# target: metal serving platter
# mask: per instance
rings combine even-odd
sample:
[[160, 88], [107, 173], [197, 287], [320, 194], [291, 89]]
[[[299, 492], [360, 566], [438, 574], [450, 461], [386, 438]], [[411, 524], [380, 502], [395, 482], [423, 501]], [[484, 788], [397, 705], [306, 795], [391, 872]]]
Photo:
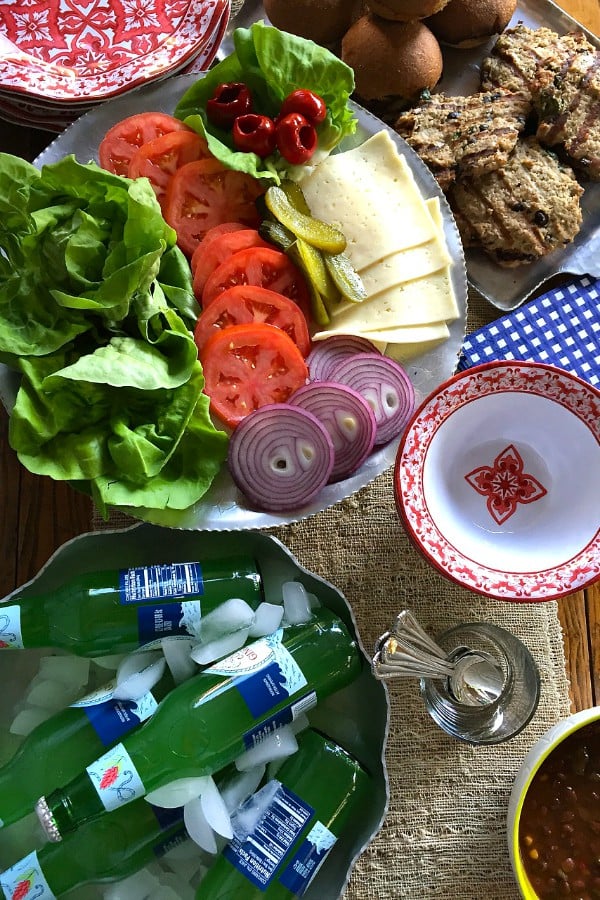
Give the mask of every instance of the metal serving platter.
[[[499, 267], [481, 251], [469, 249], [465, 251], [468, 280], [489, 302], [499, 309], [509, 311], [524, 303], [531, 294], [551, 277], [562, 273], [578, 275], [588, 274], [596, 277], [600, 276], [600, 183], [587, 182], [581, 202], [583, 213], [583, 225], [575, 241], [563, 250], [557, 250], [538, 262], [514, 268]], [[489, 53], [497, 38], [492, 38], [489, 42], [473, 49], [461, 50], [443, 46], [444, 69], [442, 78], [434, 90], [456, 96], [469, 94], [478, 90], [481, 62]], [[531, 28], [548, 27], [561, 34], [576, 30], [582, 31], [591, 43], [600, 47], [600, 39], [582, 26], [550, 0], [518, 0], [517, 7], [509, 27], [521, 22]], [[262, 4], [253, 0], [247, 0], [241, 13], [234, 19], [231, 27], [248, 26], [259, 19], [266, 19]], [[220, 58], [231, 50], [227, 35], [216, 57]]]
[[[125, 512], [136, 518], [156, 524], [180, 529], [240, 530], [271, 527], [303, 519], [327, 508], [356, 492], [394, 464], [399, 438], [374, 453], [354, 475], [343, 481], [326, 486], [311, 504], [285, 514], [261, 512], [249, 507], [224, 466], [209, 490], [199, 502], [183, 511], [160, 511], [125, 507]], [[450, 209], [434, 178], [413, 150], [398, 135], [388, 129], [400, 152], [406, 158], [424, 197], [440, 197], [446, 241], [453, 261], [452, 280], [460, 312], [459, 318], [450, 325], [450, 337], [442, 345], [406, 362], [406, 368], [414, 385], [418, 402], [454, 373], [465, 332], [467, 307], [467, 283], [462, 244]], [[72, 152], [82, 164], [97, 157], [97, 148], [108, 128], [126, 116], [145, 110], [173, 111], [180, 97], [200, 75], [173, 76], [160, 84], [132, 91], [122, 97], [108, 101], [79, 119], [49, 145], [34, 162], [38, 167], [58, 160]], [[356, 133], [341, 148], [346, 149], [361, 143], [369, 136], [386, 127], [381, 121], [359, 106], [354, 105], [358, 126]], [[18, 382], [13, 373], [2, 366], [0, 370], [0, 397], [8, 409], [12, 408]]]
[[[303, 568], [285, 546], [275, 538], [256, 531], [235, 535], [165, 529], [140, 523], [132, 528], [83, 534], [62, 545], [33, 579], [5, 598], [9, 602], [19, 596], [38, 596], [83, 573], [97, 571], [99, 559], [106, 570], [202, 558], [222, 557], [230, 552], [251, 554], [258, 561], [263, 578], [266, 598], [276, 603], [281, 596], [281, 584], [291, 580], [298, 581], [326, 607], [342, 619], [359, 646], [364, 660], [362, 672], [350, 685], [325, 700], [309, 713], [310, 722], [358, 758], [372, 776], [372, 788], [368, 800], [350, 829], [340, 836], [327, 861], [305, 894], [306, 900], [335, 900], [343, 894], [355, 862], [380, 829], [387, 809], [389, 794], [385, 757], [389, 712], [387, 687], [373, 676], [368, 656], [361, 644], [352, 610], [342, 593], [330, 583]], [[0, 738], [4, 740], [18, 704], [39, 667], [39, 661], [48, 651], [29, 650], [0, 652], [0, 678], [4, 688], [0, 697]], [[40, 844], [40, 836], [33, 815], [4, 830], [0, 850], [0, 872]], [[75, 900], [100, 900], [102, 892], [91, 886], [77, 889], [70, 895]]]

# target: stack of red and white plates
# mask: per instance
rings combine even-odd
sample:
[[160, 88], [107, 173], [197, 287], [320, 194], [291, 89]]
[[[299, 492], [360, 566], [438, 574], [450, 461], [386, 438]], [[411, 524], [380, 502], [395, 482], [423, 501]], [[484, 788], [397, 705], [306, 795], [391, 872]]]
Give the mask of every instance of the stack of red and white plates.
[[223, 38], [230, 16], [230, 0], [114, 0], [40, 0], [34, 4], [8, 0], [0, 4], [0, 117], [15, 124], [31, 126], [58, 132], [98, 104], [142, 85], [159, 81], [171, 75], [208, 69]]

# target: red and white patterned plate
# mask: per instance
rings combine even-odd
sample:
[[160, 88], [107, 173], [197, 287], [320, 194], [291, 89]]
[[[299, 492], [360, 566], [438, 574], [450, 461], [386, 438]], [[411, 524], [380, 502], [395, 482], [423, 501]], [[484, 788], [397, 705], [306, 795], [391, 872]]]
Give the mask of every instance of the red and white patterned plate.
[[90, 0], [86, 3], [66, 0], [44, 0], [34, 3], [23, 0], [5, 0], [0, 6], [0, 88], [46, 100], [71, 101], [94, 101], [116, 96], [140, 84], [155, 80], [188, 64], [198, 63], [206, 69], [214, 57], [227, 26], [230, 7], [229, 0], [156, 0], [151, 5], [144, 0]]
[[504, 361], [484, 364], [453, 376], [422, 403], [406, 430], [397, 454], [394, 478], [396, 504], [408, 534], [425, 557], [446, 577], [480, 594], [511, 601], [528, 602], [554, 599], [582, 589], [600, 578], [600, 390], [561, 369], [539, 363]]

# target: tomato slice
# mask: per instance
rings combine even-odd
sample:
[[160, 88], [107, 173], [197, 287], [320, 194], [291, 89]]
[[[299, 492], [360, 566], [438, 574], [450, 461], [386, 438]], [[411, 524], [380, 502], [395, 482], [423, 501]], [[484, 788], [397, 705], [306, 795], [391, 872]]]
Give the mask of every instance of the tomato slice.
[[135, 179], [144, 176], [149, 179], [160, 202], [164, 196], [169, 182], [174, 173], [180, 166], [198, 159], [211, 157], [206, 140], [196, 132], [180, 130], [164, 134], [144, 143], [133, 155], [129, 163], [127, 174], [129, 178]]
[[308, 308], [309, 302], [308, 290], [302, 273], [283, 252], [270, 248], [257, 247], [239, 251], [228, 258], [209, 276], [202, 294], [202, 305], [205, 309], [218, 295], [229, 288], [239, 284], [248, 284], [263, 287], [280, 293], [295, 301], [303, 310]]
[[207, 340], [218, 330], [234, 325], [252, 323], [266, 323], [281, 329], [295, 342], [304, 358], [308, 355], [310, 348], [310, 339], [306, 319], [298, 306], [291, 300], [283, 295], [267, 289], [250, 285], [239, 285], [222, 292], [200, 315], [195, 329], [194, 336], [198, 349], [202, 350]]
[[217, 159], [202, 159], [185, 164], [176, 171], [169, 183], [163, 206], [164, 218], [177, 231], [179, 247], [190, 257], [208, 230], [218, 224], [237, 220], [251, 228], [257, 227], [260, 220], [255, 201], [264, 190], [256, 179], [242, 172], [226, 168]]
[[263, 240], [256, 229], [246, 229], [220, 235], [211, 240], [206, 245], [203, 239], [194, 254], [198, 254], [194, 271], [193, 287], [196, 298], [200, 301], [205, 284], [212, 272], [227, 259], [236, 252], [253, 247], [262, 247], [272, 249], [272, 245]]
[[192, 131], [181, 120], [162, 112], [143, 112], [128, 117], [120, 121], [110, 128], [99, 145], [99, 162], [101, 167], [116, 174], [127, 175], [130, 161], [136, 151], [145, 143], [162, 135], [176, 131]]
[[203, 249], [215, 238], [223, 234], [230, 233], [240, 230], [247, 230], [248, 226], [238, 222], [230, 222], [217, 225], [210, 229], [205, 235], [194, 251], [190, 261], [190, 267], [194, 275], [197, 262], [203, 252]]
[[294, 391], [307, 381], [308, 369], [300, 350], [288, 335], [278, 327], [263, 323], [251, 323], [230, 326], [216, 331], [205, 343], [200, 356], [205, 378], [205, 392], [210, 398], [211, 409], [215, 416], [233, 428], [250, 412], [268, 403], [286, 402]]

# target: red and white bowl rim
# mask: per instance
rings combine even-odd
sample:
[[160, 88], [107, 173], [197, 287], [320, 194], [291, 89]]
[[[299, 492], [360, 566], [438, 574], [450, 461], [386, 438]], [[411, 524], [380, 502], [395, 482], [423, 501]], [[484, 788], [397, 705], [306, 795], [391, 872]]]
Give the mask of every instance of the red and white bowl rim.
[[397, 508], [409, 537], [428, 561], [444, 575], [462, 586], [489, 597], [520, 602], [535, 602], [556, 599], [589, 586], [600, 578], [600, 526], [590, 541], [572, 558], [553, 567], [531, 572], [507, 572], [492, 568], [465, 555], [444, 536], [431, 516], [423, 486], [424, 463], [432, 441], [441, 425], [454, 411], [477, 399], [499, 391], [516, 391], [533, 394], [555, 401], [577, 417], [591, 432], [600, 446], [600, 391], [585, 381], [557, 367], [536, 362], [499, 361], [482, 364], [455, 375], [430, 394], [416, 411], [406, 429], [398, 449], [394, 474], [394, 489]]

